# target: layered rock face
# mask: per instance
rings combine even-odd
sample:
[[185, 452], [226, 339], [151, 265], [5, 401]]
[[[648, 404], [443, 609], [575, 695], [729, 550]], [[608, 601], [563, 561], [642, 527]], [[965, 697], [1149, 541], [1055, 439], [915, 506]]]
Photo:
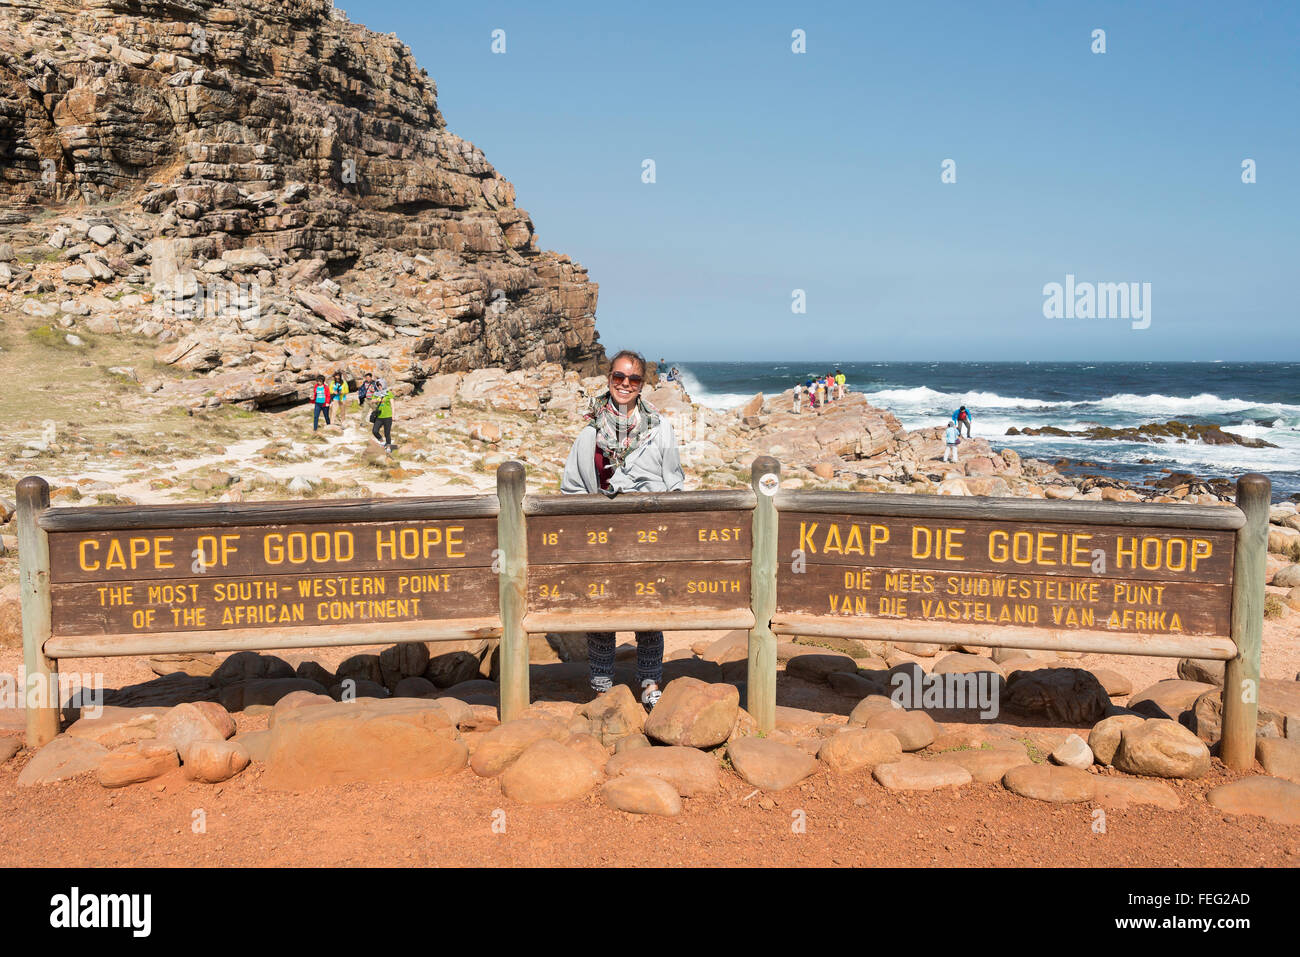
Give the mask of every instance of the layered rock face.
[[[191, 344], [158, 357], [191, 372], [234, 366], [292, 385], [303, 355], [339, 361], [321, 339], [344, 345], [413, 384], [431, 374], [490, 365], [516, 369], [549, 361], [589, 373], [603, 354], [594, 327], [597, 287], [569, 257], [540, 250], [529, 215], [514, 205], [514, 190], [474, 146], [448, 131], [436, 104], [436, 87], [402, 42], [351, 23], [326, 0], [10, 0], [0, 5], [0, 199], [12, 227], [48, 208], [82, 214], [52, 246], [66, 251], [89, 233], [104, 271], [81, 259], [65, 284], [138, 283], [151, 322], [136, 331]], [[244, 290], [237, 309], [193, 309], [218, 282]], [[308, 336], [280, 354], [260, 344]], [[15, 244], [50, 240], [47, 234], [11, 236]]]

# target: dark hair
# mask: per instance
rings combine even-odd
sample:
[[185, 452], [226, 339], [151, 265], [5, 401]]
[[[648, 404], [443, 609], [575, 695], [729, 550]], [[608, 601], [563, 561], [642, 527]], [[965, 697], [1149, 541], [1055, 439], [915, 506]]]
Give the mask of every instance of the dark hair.
[[625, 358], [630, 358], [639, 366], [640, 374], [644, 376], [647, 364], [645, 358], [640, 354], [634, 351], [628, 350], [621, 350], [611, 358], [609, 367], [612, 372], [614, 364], [620, 359]]
[[366, 372], [364, 376], [366, 378], [372, 378], [373, 374], [369, 372]]
[[319, 374], [316, 378], [316, 382], [321, 382], [325, 381], [326, 377], [322, 374]]

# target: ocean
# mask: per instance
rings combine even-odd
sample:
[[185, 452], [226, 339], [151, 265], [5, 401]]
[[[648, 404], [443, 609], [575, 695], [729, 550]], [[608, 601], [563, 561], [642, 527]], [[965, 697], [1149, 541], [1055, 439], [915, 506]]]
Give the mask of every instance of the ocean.
[[[1246, 472], [1259, 472], [1272, 479], [1274, 500], [1300, 498], [1300, 363], [1186, 362], [838, 362], [713, 362], [669, 359], [680, 371], [691, 399], [719, 410], [735, 407], [759, 392], [778, 394], [808, 375], [843, 369], [851, 389], [865, 393], [871, 404], [890, 410], [909, 429], [946, 424], [955, 408], [965, 403], [973, 415], [973, 434], [1026, 456], [1052, 462], [1061, 458], [1097, 464], [1085, 470], [1139, 484], [1162, 475], [1161, 469], [1190, 472], [1201, 478], [1233, 478]], [[1093, 426], [1125, 427], [1170, 420], [1215, 424], [1228, 432], [1272, 442], [1277, 449], [1180, 442], [1151, 443], [1005, 435], [1008, 429], [1052, 425], [1073, 431]]]

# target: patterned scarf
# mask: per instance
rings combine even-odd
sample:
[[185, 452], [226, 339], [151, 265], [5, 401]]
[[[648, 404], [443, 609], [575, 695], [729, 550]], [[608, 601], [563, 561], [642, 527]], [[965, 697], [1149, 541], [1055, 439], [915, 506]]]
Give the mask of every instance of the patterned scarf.
[[597, 396], [583, 417], [596, 427], [596, 443], [606, 461], [617, 469], [623, 466], [629, 456], [659, 423], [659, 416], [656, 410], [640, 396], [626, 415], [620, 415], [608, 391]]

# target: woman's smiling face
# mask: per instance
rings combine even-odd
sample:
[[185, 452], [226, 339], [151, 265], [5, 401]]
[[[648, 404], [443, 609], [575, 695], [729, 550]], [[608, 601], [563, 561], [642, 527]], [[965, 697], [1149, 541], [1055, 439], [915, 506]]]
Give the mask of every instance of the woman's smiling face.
[[635, 401], [642, 388], [643, 373], [634, 359], [625, 356], [620, 358], [614, 363], [609, 376], [609, 385], [612, 398], [621, 405], [627, 405]]

